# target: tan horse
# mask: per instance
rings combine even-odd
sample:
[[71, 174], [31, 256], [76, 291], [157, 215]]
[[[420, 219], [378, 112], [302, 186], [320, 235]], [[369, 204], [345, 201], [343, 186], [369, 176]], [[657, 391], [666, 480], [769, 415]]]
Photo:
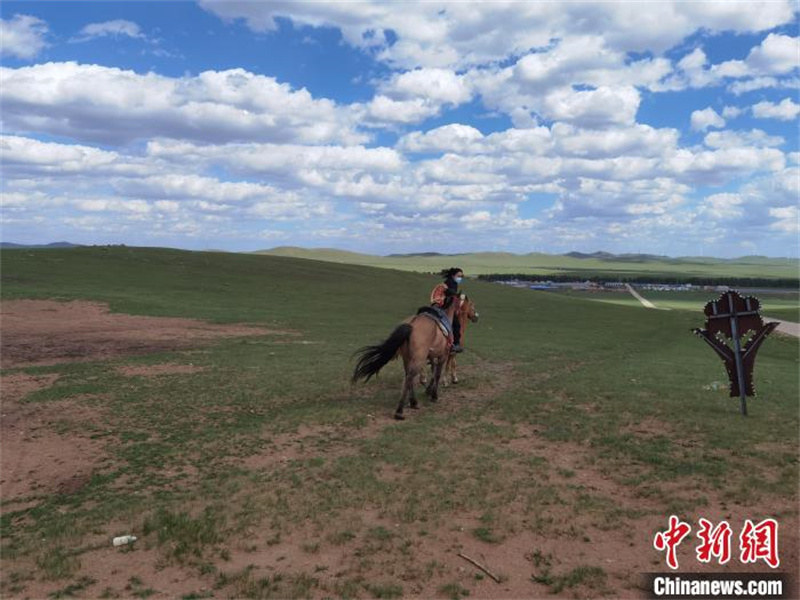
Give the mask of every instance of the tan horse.
[[[433, 365], [432, 377], [426, 388], [426, 392], [434, 403], [438, 398], [438, 388], [444, 365], [449, 356], [449, 346], [448, 339], [434, 320], [426, 316], [418, 314], [396, 328], [385, 341], [380, 344], [364, 347], [355, 352], [360, 356], [352, 377], [353, 384], [362, 378], [366, 381], [377, 373], [398, 354], [403, 358], [405, 374], [400, 400], [394, 416], [397, 419], [404, 419], [403, 410], [407, 397], [411, 409], [418, 409], [418, 404], [414, 390], [414, 382], [429, 362]], [[445, 311], [451, 322], [461, 303], [460, 299], [454, 298]]]
[[[461, 324], [461, 345], [464, 346], [465, 332], [469, 321], [476, 323], [478, 322], [479, 316], [474, 303], [468, 296], [465, 296], [457, 315]], [[456, 358], [457, 354], [451, 353], [446, 362], [443, 371], [443, 376], [442, 385], [447, 386], [448, 378], [452, 384], [458, 383]], [[419, 380], [421, 385], [426, 385], [428, 381], [426, 373], [424, 369], [420, 374]]]
[[[461, 346], [465, 347], [465, 335], [468, 322], [478, 323], [479, 316], [474, 303], [469, 297], [465, 297], [458, 312], [458, 317], [461, 327]], [[457, 355], [454, 353], [449, 356], [444, 369], [444, 378], [443, 383], [446, 387], [448, 378], [454, 384], [458, 383], [456, 359]]]

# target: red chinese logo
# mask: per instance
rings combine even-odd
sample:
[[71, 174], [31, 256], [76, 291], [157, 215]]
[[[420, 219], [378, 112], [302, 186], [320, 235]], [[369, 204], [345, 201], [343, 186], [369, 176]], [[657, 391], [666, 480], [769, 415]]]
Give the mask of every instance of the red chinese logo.
[[762, 558], [771, 568], [777, 568], [780, 563], [777, 547], [778, 529], [778, 522], [774, 519], [768, 518], [755, 525], [748, 518], [740, 535], [740, 559], [742, 563], [754, 562]]
[[691, 528], [688, 524], [680, 521], [677, 516], [673, 515], [669, 519], [669, 529], [665, 532], [659, 532], [655, 535], [654, 542], [655, 549], [659, 551], [667, 551], [666, 561], [668, 566], [673, 569], [678, 569], [678, 564], [676, 550], [677, 547], [690, 532]]
[[[780, 565], [778, 554], [778, 522], [772, 518], [767, 518], [755, 525], [750, 519], [746, 519], [739, 537], [740, 559], [741, 563], [754, 563], [761, 559], [773, 569]], [[710, 563], [714, 557], [720, 565], [726, 564], [731, 558], [731, 547], [732, 529], [726, 520], [715, 525], [705, 518], [699, 518], [698, 545], [695, 549], [697, 560], [702, 563]], [[666, 551], [666, 564], [672, 569], [678, 569], [677, 548], [691, 531], [691, 525], [682, 521], [675, 515], [670, 515], [668, 530], [656, 532], [653, 542], [654, 548], [660, 552]]]
[[732, 531], [728, 523], [725, 521], [720, 522], [717, 526], [712, 528], [712, 522], [700, 517], [699, 522], [701, 528], [697, 535], [702, 542], [696, 549], [698, 562], [709, 563], [712, 556], [717, 557], [719, 564], [725, 564], [730, 560], [731, 552], [730, 542]]

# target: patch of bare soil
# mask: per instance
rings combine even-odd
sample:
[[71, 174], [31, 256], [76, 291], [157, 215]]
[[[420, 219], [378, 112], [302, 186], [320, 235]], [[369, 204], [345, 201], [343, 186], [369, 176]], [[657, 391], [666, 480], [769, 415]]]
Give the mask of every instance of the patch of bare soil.
[[[11, 510], [21, 510], [15, 503], [54, 493], [73, 494], [80, 490], [89, 480], [92, 474], [109, 466], [109, 459], [104, 450], [104, 442], [89, 437], [103, 426], [100, 412], [79, 399], [45, 403], [22, 403], [16, 398], [7, 397], [4, 391], [0, 424], [0, 437], [2, 444], [0, 455], [0, 497], [4, 503], [9, 502]], [[21, 378], [18, 373], [7, 378], [13, 381]], [[66, 430], [64, 434], [56, 433], [57, 429]]]
[[190, 374], [203, 371], [205, 367], [187, 364], [161, 363], [163, 364], [143, 365], [128, 365], [119, 367], [115, 370], [123, 376], [132, 377], [138, 376], [151, 377], [162, 375], [181, 374]]
[[0, 304], [0, 324], [2, 331], [0, 342], [0, 367], [9, 368], [48, 365], [66, 362], [98, 360], [132, 354], [141, 354], [192, 347], [223, 337], [254, 336], [273, 334], [296, 335], [295, 332], [275, 330], [243, 324], [221, 325], [183, 318], [149, 317], [110, 313], [107, 304], [82, 301], [62, 302], [47, 300], [12, 300]]
[[105, 598], [179, 598], [186, 595], [195, 594], [201, 597], [212, 588], [211, 583], [199, 580], [195, 570], [175, 565], [165, 564], [157, 548], [148, 548], [138, 541], [132, 546], [112, 547], [112, 536], [120, 532], [111, 532], [107, 535], [95, 536], [86, 547], [92, 548], [75, 556], [80, 564], [79, 571], [73, 578], [56, 581], [32, 580], [23, 582], [24, 591], [17, 595], [10, 595], [6, 597], [35, 598], [48, 598], [81, 579], [87, 582], [83, 591], [68, 594], [64, 597]]
[[24, 373], [14, 373], [0, 378], [0, 396], [4, 402], [15, 402], [36, 391], [47, 388], [52, 386], [59, 377], [58, 374], [31, 375]]

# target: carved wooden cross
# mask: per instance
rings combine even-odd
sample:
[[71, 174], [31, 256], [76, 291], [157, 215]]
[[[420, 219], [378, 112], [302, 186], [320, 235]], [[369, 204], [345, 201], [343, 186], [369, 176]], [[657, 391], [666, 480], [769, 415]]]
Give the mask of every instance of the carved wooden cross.
[[[764, 323], [759, 313], [760, 303], [758, 299], [750, 296], [743, 298], [735, 291], [729, 291], [721, 295], [719, 299], [709, 302], [705, 305], [704, 312], [707, 317], [706, 329], [692, 329], [694, 333], [702, 337], [715, 351], [724, 362], [730, 381], [730, 397], [740, 396], [741, 413], [747, 416], [746, 397], [755, 395], [752, 378], [756, 352], [768, 334], [778, 326], [777, 322]], [[732, 349], [728, 343], [729, 339], [732, 343]], [[747, 341], [742, 345], [743, 338]]]

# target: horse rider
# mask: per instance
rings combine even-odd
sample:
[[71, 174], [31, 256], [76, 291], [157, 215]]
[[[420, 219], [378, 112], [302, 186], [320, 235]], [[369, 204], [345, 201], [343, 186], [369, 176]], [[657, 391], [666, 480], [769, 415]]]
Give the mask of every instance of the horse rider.
[[[463, 279], [463, 270], [454, 266], [453, 268], [442, 270], [441, 275], [444, 279], [444, 286], [443, 295], [438, 298], [432, 298], [433, 302], [443, 307], [447, 305], [461, 295], [459, 285]], [[453, 318], [452, 326], [454, 342], [450, 352], [455, 353], [463, 352], [463, 348], [460, 343], [461, 341], [461, 325], [457, 312]], [[442, 285], [436, 287], [441, 290]], [[434, 295], [438, 294], [435, 288]]]

